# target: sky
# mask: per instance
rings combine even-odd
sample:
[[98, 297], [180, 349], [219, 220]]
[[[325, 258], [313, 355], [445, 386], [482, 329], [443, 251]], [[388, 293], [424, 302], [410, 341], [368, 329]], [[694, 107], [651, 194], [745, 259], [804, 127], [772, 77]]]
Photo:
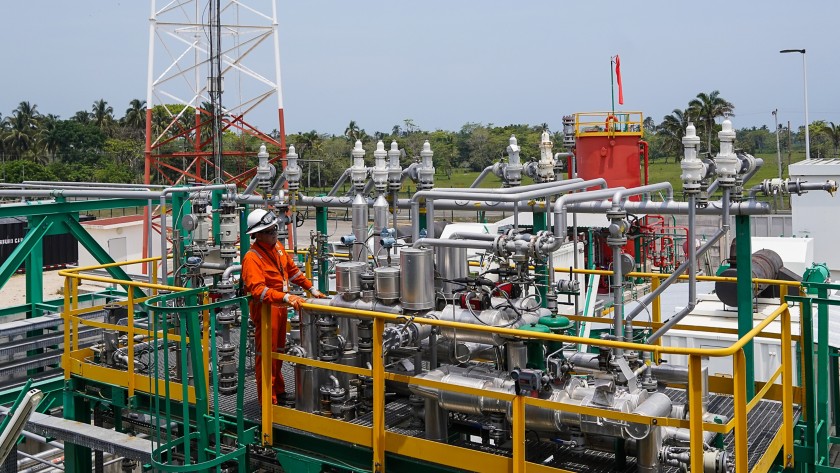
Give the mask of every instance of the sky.
[[[675, 108], [683, 108], [700, 92], [718, 91], [735, 106], [734, 127], [774, 126], [771, 111], [778, 108], [780, 123], [790, 121], [794, 128], [804, 123], [803, 63], [801, 54], [779, 54], [779, 49], [806, 49], [809, 119], [840, 122], [840, 87], [836, 86], [840, 63], [834, 37], [840, 4], [837, 0], [790, 1], [762, 0], [688, 2], [675, 0], [624, 1], [498, 0], [277, 0], [284, 109], [287, 132], [314, 130], [341, 135], [351, 119], [369, 133], [390, 130], [409, 118], [423, 130], [458, 130], [467, 122], [548, 124], [552, 130], [560, 130], [564, 114], [611, 109], [611, 56], [620, 55], [625, 103], [616, 109], [641, 112], [658, 122]], [[4, 44], [0, 74], [0, 114], [7, 117], [22, 99], [38, 105], [38, 111], [68, 118], [103, 97], [121, 117], [132, 98], [146, 98], [150, 3], [146, 0], [92, 0], [56, 1], [5, 1], [0, 19], [0, 44]], [[277, 127], [275, 112], [250, 118], [254, 124], [268, 132]], [[263, 63], [273, 65], [273, 54], [264, 55]], [[262, 0], [242, 0], [247, 4], [261, 4]]]

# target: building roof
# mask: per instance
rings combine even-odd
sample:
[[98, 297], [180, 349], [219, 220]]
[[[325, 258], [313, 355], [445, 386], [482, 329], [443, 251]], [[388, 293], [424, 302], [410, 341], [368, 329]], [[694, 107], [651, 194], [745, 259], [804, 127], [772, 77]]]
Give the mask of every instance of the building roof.
[[144, 217], [143, 215], [127, 215], [129, 216], [124, 216], [99, 219], [86, 222], [81, 222], [81, 224], [88, 228], [97, 229], [104, 229], [116, 227], [131, 226], [142, 224]]

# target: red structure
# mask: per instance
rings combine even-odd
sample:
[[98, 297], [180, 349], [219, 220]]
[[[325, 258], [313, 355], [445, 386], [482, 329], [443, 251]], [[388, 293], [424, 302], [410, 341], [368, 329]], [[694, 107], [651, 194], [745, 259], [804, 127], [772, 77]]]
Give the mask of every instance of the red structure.
[[[647, 145], [642, 139], [643, 131], [642, 125], [643, 117], [641, 112], [590, 112], [575, 114], [575, 157], [578, 177], [585, 179], [604, 178], [610, 187], [618, 187], [633, 188], [647, 182]], [[633, 196], [630, 200], [638, 200], [638, 196]]]

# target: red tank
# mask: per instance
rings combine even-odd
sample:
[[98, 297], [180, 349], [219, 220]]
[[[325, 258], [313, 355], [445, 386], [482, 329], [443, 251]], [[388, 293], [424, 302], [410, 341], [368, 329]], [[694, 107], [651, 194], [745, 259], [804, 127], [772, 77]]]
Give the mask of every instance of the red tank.
[[[578, 177], [586, 180], [604, 178], [610, 188], [620, 187], [631, 188], [642, 186], [644, 172], [640, 156], [642, 148], [643, 124], [642, 112], [590, 112], [575, 114], [575, 157]], [[596, 266], [608, 268], [612, 259], [612, 254], [604, 239], [598, 239], [594, 244], [598, 245]], [[625, 253], [635, 256], [635, 242], [630, 240], [623, 249]], [[640, 201], [640, 196], [629, 196], [630, 201]]]
[[[578, 177], [586, 179], [604, 178], [610, 187], [620, 187], [631, 188], [640, 186], [642, 182], [642, 169], [640, 157], [640, 143], [642, 139], [642, 124], [643, 118], [641, 112], [592, 112], [575, 114], [575, 157]], [[629, 200], [638, 200], [638, 196], [632, 196]]]

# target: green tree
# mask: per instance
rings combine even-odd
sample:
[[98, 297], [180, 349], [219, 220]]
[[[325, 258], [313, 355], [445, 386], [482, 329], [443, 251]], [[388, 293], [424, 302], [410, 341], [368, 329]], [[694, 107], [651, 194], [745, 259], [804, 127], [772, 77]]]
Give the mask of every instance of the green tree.
[[113, 109], [104, 99], [100, 99], [92, 103], [92, 116], [94, 124], [102, 130], [107, 131], [112, 127], [114, 120]]
[[344, 132], [344, 136], [353, 144], [359, 137], [359, 132], [361, 131], [357, 124], [355, 120], [351, 120], [348, 125]]
[[30, 118], [16, 110], [11, 116], [5, 119], [6, 129], [3, 138], [6, 150], [14, 157], [19, 159], [27, 152], [35, 146], [34, 129]]
[[131, 129], [138, 130], [145, 130], [146, 112], [146, 101], [142, 101], [138, 99], [132, 99], [129, 104], [129, 107], [126, 109], [125, 114], [122, 120], [123, 125]]
[[819, 133], [826, 137], [829, 140], [833, 147], [833, 155], [837, 156], [840, 149], [840, 126], [836, 125], [832, 122], [828, 122], [823, 124], [819, 131]]
[[71, 120], [84, 125], [90, 124], [92, 122], [92, 118], [91, 113], [83, 110], [81, 110], [76, 112], [74, 116], [69, 119]]
[[657, 128], [657, 137], [661, 138], [662, 151], [665, 157], [666, 163], [668, 155], [674, 155], [676, 163], [682, 160], [682, 139], [685, 134], [685, 130], [690, 122], [688, 110], [674, 109], [671, 114], [665, 116], [660, 124]]
[[54, 161], [57, 152], [62, 143], [59, 131], [59, 119], [57, 115], [49, 114], [42, 118], [38, 134], [38, 140], [41, 148], [45, 153], [45, 161], [48, 163]]
[[715, 90], [708, 94], [702, 92], [697, 94], [696, 98], [689, 102], [689, 113], [691, 117], [699, 122], [703, 127], [703, 132], [706, 138], [707, 144], [706, 152], [712, 152], [712, 135], [715, 129], [715, 120], [720, 117], [731, 115], [734, 110], [734, 105], [721, 97], [719, 90]]

